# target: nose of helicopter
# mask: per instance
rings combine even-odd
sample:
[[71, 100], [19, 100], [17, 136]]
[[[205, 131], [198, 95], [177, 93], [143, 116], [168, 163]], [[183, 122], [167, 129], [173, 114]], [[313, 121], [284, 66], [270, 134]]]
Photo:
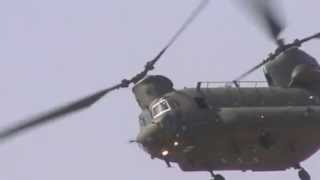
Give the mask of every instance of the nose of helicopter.
[[[152, 123], [149, 124], [140, 129], [140, 131], [136, 139], [136, 142], [140, 144], [143, 149], [153, 157], [160, 157], [167, 156], [169, 147], [172, 145], [173, 141], [172, 135], [175, 129], [172, 125], [174, 120], [171, 115], [167, 114], [165, 116], [165, 114], [161, 116], [154, 119], [153, 119]], [[177, 143], [176, 141], [175, 144]]]
[[155, 140], [159, 133], [160, 129], [160, 128], [157, 124], [153, 124], [153, 123], [149, 125], [141, 129], [141, 130], [138, 135], [136, 139], [137, 142], [142, 144], [145, 145], [150, 144], [155, 141]]
[[173, 115], [167, 114], [161, 116], [154, 119], [153, 119], [152, 123], [149, 124], [140, 129], [140, 131], [136, 139], [136, 141], [144, 145], [153, 145], [162, 143], [168, 139], [170, 139], [170, 137], [176, 133], [176, 119], [171, 116]]

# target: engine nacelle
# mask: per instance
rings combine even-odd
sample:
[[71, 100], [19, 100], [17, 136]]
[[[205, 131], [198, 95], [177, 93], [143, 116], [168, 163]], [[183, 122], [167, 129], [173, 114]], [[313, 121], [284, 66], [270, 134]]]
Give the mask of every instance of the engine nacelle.
[[153, 76], [148, 76], [136, 84], [133, 88], [133, 92], [139, 105], [142, 109], [144, 109], [148, 108], [148, 107], [152, 101], [163, 96], [163, 95], [174, 90], [172, 81], [166, 77], [159, 75], [151, 75]]

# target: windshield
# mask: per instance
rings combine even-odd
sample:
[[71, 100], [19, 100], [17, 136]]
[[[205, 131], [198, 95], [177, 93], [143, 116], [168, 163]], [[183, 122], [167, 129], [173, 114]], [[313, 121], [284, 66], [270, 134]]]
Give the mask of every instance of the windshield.
[[161, 100], [152, 106], [152, 114], [153, 118], [155, 118], [171, 110], [171, 108], [168, 103], [167, 100], [163, 99], [161, 99]]

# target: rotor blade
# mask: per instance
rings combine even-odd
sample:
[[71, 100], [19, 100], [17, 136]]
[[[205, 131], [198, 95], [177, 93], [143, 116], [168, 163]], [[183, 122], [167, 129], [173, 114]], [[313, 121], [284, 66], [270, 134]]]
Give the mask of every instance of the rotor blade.
[[315, 34], [311, 36], [305, 38], [301, 40], [300, 41], [301, 44], [311, 40], [314, 39], [320, 39], [320, 33], [316, 33], [318, 34]]
[[200, 4], [197, 7], [191, 14], [189, 17], [184, 23], [181, 27], [172, 38], [168, 43], [166, 47], [168, 47], [172, 45], [176, 40], [189, 26], [196, 18], [204, 9], [208, 4], [209, 2], [209, 0], [202, 0]]
[[276, 13], [275, 11], [271, 9], [270, 1], [263, 1], [265, 2], [264, 5], [261, 6], [262, 15], [265, 20], [265, 22], [269, 30], [269, 32], [272, 38], [276, 41], [278, 40], [279, 36], [283, 29], [283, 25], [280, 20], [275, 13]]
[[161, 57], [166, 51], [178, 38], [189, 26], [204, 9], [208, 4], [209, 2], [209, 0], [202, 0], [200, 4], [197, 7], [191, 14], [188, 18], [182, 25], [180, 29], [179, 29], [169, 41], [166, 45], [153, 60], [152, 60], [150, 65], [153, 66]]
[[[280, 14], [276, 9], [274, 5], [275, 3], [271, 0], [242, 0], [241, 2], [243, 6], [245, 6], [249, 11], [249, 12], [253, 13], [254, 17], [255, 17], [264, 25], [268, 32], [270, 36], [274, 41], [278, 43], [280, 33], [284, 30], [284, 25], [283, 18], [281, 18]], [[237, 1], [239, 2], [240, 1], [236, 0]]]
[[83, 109], [87, 108], [99, 100], [108, 93], [114, 90], [118, 89], [122, 87], [122, 84], [118, 84], [110, 88], [102, 90], [90, 95], [62, 106], [55, 109], [51, 111], [44, 113], [41, 114], [30, 119], [20, 121], [16, 124], [1, 131], [0, 132], [0, 141], [15, 135], [24, 131], [41, 125], [47, 123], [52, 122], [58, 118], [65, 116]]
[[266, 63], [268, 61], [264, 61], [260, 63], [252, 68], [248, 71], [244, 73], [240, 76], [234, 80], [232, 81], [235, 82], [239, 81], [247, 76], [253, 72], [258, 69]]

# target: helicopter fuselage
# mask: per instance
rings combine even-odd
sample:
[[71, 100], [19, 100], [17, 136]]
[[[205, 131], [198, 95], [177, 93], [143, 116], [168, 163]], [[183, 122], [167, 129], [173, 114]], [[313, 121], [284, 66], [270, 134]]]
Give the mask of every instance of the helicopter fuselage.
[[[143, 111], [149, 116], [141, 115], [142, 125], [138, 139], [152, 158], [158, 158], [166, 161], [167, 163], [176, 162], [183, 171], [241, 170], [264, 171], [283, 170], [298, 166], [300, 162], [306, 159], [316, 152], [320, 146], [320, 101], [318, 96], [306, 90], [298, 88], [264, 87], [240, 87], [206, 88], [198, 87], [196, 88], [186, 88], [182, 90], [175, 90], [166, 94], [150, 103], [149, 109]], [[160, 103], [165, 112], [161, 112]]]

